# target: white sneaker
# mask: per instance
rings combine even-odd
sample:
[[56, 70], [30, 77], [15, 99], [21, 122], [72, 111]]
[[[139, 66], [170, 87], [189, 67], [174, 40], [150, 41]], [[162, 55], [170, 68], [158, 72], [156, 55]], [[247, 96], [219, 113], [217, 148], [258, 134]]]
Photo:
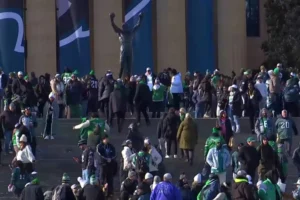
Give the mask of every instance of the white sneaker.
[[51, 140], [54, 140], [54, 138], [55, 137], [51, 136]]
[[49, 136], [45, 136], [44, 138], [45, 140], [49, 140]]
[[175, 160], [177, 157], [177, 155], [174, 155]]
[[165, 158], [170, 158], [170, 156], [168, 155], [166, 155]]

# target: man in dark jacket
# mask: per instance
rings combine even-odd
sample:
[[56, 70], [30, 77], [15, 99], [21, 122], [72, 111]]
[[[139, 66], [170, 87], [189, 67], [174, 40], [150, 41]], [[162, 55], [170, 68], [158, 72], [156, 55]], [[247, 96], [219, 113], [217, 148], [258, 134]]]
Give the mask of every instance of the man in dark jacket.
[[77, 71], [74, 71], [71, 77], [71, 79], [68, 83], [66, 87], [66, 104], [68, 107], [68, 114], [67, 118], [79, 118], [81, 115], [81, 110], [80, 106], [82, 98], [83, 90], [83, 86], [81, 82], [77, 79], [76, 74], [77, 76]]
[[[157, 126], [157, 134], [159, 142], [159, 147], [162, 151], [162, 146], [164, 145], [164, 141], [163, 124], [164, 120], [166, 117], [168, 113], [164, 113], [162, 117], [160, 119]], [[166, 153], [167, 155], [167, 152]]]
[[151, 124], [150, 123], [149, 118], [147, 111], [147, 109], [152, 99], [150, 90], [147, 84], [146, 83], [146, 77], [147, 76], [143, 75], [137, 86], [135, 95], [133, 100], [136, 108], [137, 116], [137, 121], [138, 125], [140, 124], [141, 114], [142, 112], [143, 114], [147, 125]]
[[170, 87], [171, 85], [171, 78], [169, 74], [167, 69], [164, 69], [163, 72], [159, 73], [158, 78], [161, 84], [165, 85], [166, 87]]
[[255, 143], [256, 141], [253, 137], [249, 137], [247, 140], [247, 145], [244, 146], [240, 149], [238, 157], [238, 160], [241, 164], [240, 170], [244, 170], [248, 173], [247, 174], [251, 176], [252, 180], [255, 180], [255, 173], [257, 168], [259, 164], [259, 156], [257, 151], [255, 147]]
[[97, 111], [98, 96], [98, 92], [99, 84], [97, 78], [95, 76], [94, 70], [91, 70], [89, 74], [89, 76], [87, 82], [87, 92], [88, 98], [87, 113], [89, 113]]
[[124, 99], [126, 99], [126, 96], [124, 92], [120, 87], [120, 84], [122, 83], [115, 83], [114, 86], [114, 91], [110, 94], [109, 105], [109, 125], [112, 126], [113, 118], [116, 114], [117, 119], [118, 133], [120, 133], [121, 132], [124, 120], [125, 119], [126, 107], [124, 104]]
[[30, 175], [31, 182], [26, 184], [24, 189], [23, 190], [19, 199], [22, 200], [44, 200], [44, 197], [43, 193], [41, 185], [40, 187], [40, 182], [38, 178], [37, 177], [37, 172], [32, 172], [31, 177]]
[[174, 158], [177, 158], [177, 131], [181, 122], [180, 119], [180, 118], [177, 114], [176, 116], [175, 110], [174, 108], [170, 108], [168, 113], [163, 122], [163, 129], [162, 127], [163, 132], [163, 136], [166, 141], [167, 151], [166, 158], [170, 158], [171, 148], [172, 143], [174, 143]]
[[17, 124], [19, 119], [20, 115], [16, 113], [16, 108], [14, 103], [12, 103], [9, 105], [9, 109], [2, 112], [0, 116], [0, 121], [1, 127], [4, 127], [0, 131], [4, 130], [5, 146], [5, 154], [12, 153], [12, 143], [11, 145], [12, 139], [12, 135], [14, 128], [15, 124]]
[[89, 184], [86, 184], [81, 191], [79, 195], [79, 199], [90, 200], [105, 200], [105, 197], [101, 187], [99, 186], [99, 182], [96, 178], [95, 175], [92, 175], [90, 178]]
[[137, 177], [137, 176], [136, 172], [132, 171], [129, 171], [128, 176], [121, 184], [120, 199], [121, 200], [127, 200], [131, 197], [133, 196], [134, 192], [135, 191], [138, 184]]
[[241, 170], [237, 172], [237, 176], [234, 180], [232, 187], [231, 196], [232, 194], [232, 200], [255, 200], [258, 198], [255, 198], [255, 190], [254, 186], [248, 183], [248, 179], [246, 177], [247, 173], [245, 171]]
[[65, 200], [76, 200], [76, 199], [71, 188], [70, 183], [70, 177], [65, 173], [64, 172], [62, 179], [62, 184], [57, 186], [54, 190], [52, 199]]
[[45, 104], [48, 99], [48, 95], [50, 94], [51, 90], [51, 88], [49, 84], [46, 84], [44, 76], [40, 76], [39, 79], [39, 81], [35, 89], [36, 95], [37, 95], [38, 103], [38, 108], [39, 116], [42, 117], [43, 115], [43, 111]]
[[23, 78], [23, 72], [19, 71], [18, 73], [18, 77], [14, 79], [12, 85], [12, 89], [13, 99], [20, 99], [16, 101], [20, 102], [20, 105], [21, 109], [25, 108], [24, 107], [23, 102], [23, 98], [25, 97], [26, 89], [26, 83], [24, 79]]
[[78, 163], [82, 165], [82, 179], [86, 181], [88, 181], [90, 177], [94, 172], [95, 174], [95, 168], [94, 161], [95, 159], [94, 154], [95, 150], [91, 147], [88, 147], [87, 145], [87, 141], [83, 139], [84, 140], [80, 140], [78, 143], [79, 148], [82, 150], [82, 154], [81, 159], [77, 158], [74, 157], [73, 159]]
[[109, 139], [107, 135], [105, 135], [102, 140], [102, 143], [98, 144], [96, 148], [98, 153], [100, 157], [101, 170], [101, 177], [102, 181], [101, 181], [103, 184], [106, 183], [108, 184], [108, 189], [107, 194], [108, 196], [112, 196], [113, 194], [113, 178], [117, 171], [117, 164], [115, 160], [116, 156], [116, 153], [115, 148], [110, 142], [109, 144]]
[[135, 150], [133, 151], [139, 152], [137, 151], [141, 150], [144, 145], [144, 140], [143, 135], [139, 132], [138, 127], [136, 123], [131, 123], [128, 128], [128, 133], [126, 139], [127, 140], [133, 141], [132, 142], [132, 148]]
[[114, 89], [114, 85], [115, 81], [111, 72], [109, 71], [108, 71], [105, 76], [105, 78], [104, 76], [100, 82], [99, 91], [99, 100], [101, 104], [100, 110], [106, 115], [106, 119], [108, 122], [109, 118], [109, 98], [111, 93]]
[[[265, 135], [262, 140], [262, 144], [258, 146], [258, 148], [257, 149], [260, 162], [259, 166], [258, 167], [258, 171], [259, 179], [261, 180], [265, 180], [265, 175], [268, 171], [279, 167], [277, 152], [275, 152], [268, 142], [268, 139]], [[280, 172], [280, 169], [279, 170]]]

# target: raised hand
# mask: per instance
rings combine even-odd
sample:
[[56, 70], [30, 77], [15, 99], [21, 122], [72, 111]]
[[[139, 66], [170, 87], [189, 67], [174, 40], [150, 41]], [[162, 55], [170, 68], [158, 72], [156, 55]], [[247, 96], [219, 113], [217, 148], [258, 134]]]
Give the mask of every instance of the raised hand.
[[115, 17], [115, 13], [110, 13], [110, 17], [112, 21]]

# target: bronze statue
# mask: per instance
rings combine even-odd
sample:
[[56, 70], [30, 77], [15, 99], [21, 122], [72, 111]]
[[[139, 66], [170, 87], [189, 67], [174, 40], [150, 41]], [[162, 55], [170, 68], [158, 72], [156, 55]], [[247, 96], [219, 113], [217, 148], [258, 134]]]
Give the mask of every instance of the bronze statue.
[[139, 19], [136, 25], [131, 30], [128, 26], [128, 24], [124, 23], [123, 22], [122, 29], [117, 26], [114, 22], [115, 15], [116, 14], [112, 13], [110, 14], [111, 24], [114, 30], [119, 36], [119, 40], [121, 44], [120, 51], [120, 59], [121, 67], [119, 75], [119, 78], [124, 78], [127, 76], [131, 76], [132, 66], [133, 51], [132, 42], [136, 31], [139, 27], [144, 14], [140, 13], [139, 15]]

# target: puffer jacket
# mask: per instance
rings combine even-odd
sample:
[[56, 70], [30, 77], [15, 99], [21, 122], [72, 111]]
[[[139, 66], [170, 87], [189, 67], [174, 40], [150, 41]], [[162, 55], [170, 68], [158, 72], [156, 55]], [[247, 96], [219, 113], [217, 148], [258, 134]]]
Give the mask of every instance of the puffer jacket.
[[256, 200], [254, 193], [254, 186], [249, 184], [247, 178], [243, 177], [237, 177], [232, 184], [232, 190], [231, 192], [232, 200]]
[[177, 74], [176, 75], [172, 77], [170, 91], [172, 93], [183, 93], [183, 88], [181, 78], [181, 74], [179, 73]]

